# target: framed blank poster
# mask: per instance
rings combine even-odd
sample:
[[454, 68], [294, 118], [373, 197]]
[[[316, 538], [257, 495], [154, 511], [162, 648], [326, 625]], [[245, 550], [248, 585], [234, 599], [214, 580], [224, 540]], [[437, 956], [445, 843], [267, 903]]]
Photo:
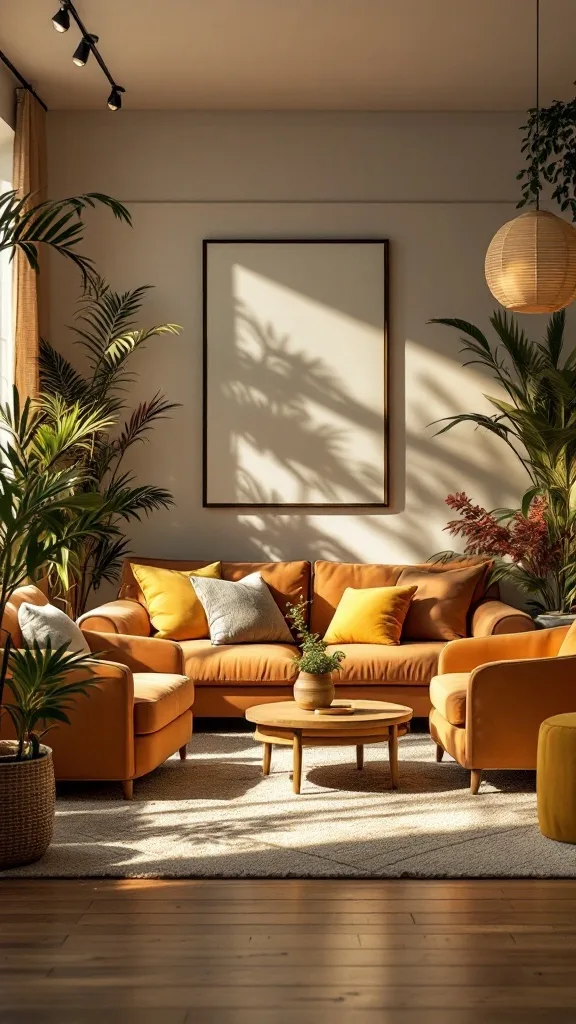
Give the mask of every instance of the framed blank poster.
[[341, 508], [388, 505], [387, 369], [388, 273], [388, 241], [369, 239], [338, 240], [205, 240], [203, 244], [204, 388], [203, 433], [203, 503], [205, 507], [289, 507]]

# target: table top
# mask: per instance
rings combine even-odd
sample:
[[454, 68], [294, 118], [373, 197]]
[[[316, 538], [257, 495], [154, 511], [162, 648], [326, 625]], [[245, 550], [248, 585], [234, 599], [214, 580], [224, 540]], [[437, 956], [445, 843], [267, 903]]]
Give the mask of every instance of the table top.
[[335, 700], [332, 706], [353, 705], [353, 715], [321, 715], [301, 708], [293, 701], [273, 702], [254, 706], [246, 710], [245, 716], [248, 721], [261, 725], [279, 728], [300, 729], [313, 726], [314, 731], [338, 731], [353, 730], [358, 724], [376, 723], [380, 725], [405, 723], [413, 717], [413, 709], [406, 706], [374, 700]]

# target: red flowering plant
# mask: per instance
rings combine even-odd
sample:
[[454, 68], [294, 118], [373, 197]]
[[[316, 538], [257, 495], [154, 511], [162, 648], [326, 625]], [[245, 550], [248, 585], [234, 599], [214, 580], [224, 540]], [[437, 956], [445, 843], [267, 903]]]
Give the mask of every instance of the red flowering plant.
[[[576, 604], [576, 347], [566, 350], [564, 336], [566, 321], [564, 310], [551, 315], [542, 341], [532, 341], [515, 318], [497, 310], [489, 320], [497, 338], [490, 341], [478, 327], [464, 320], [445, 318], [431, 321], [460, 331], [465, 365], [479, 364], [498, 386], [498, 395], [484, 395], [493, 408], [494, 413], [461, 413], [447, 418], [438, 432], [443, 434], [466, 421], [489, 433], [510, 449], [527, 474], [530, 484], [519, 509], [498, 509], [491, 512], [473, 504], [464, 492], [448, 496], [447, 505], [460, 515], [445, 527], [454, 535], [466, 539], [466, 553], [486, 555], [495, 560], [493, 580], [508, 578], [530, 594], [534, 610], [570, 612]], [[446, 552], [439, 558], [451, 557]]]
[[[464, 492], [457, 492], [446, 497], [446, 504], [460, 516], [449, 521], [445, 529], [454, 536], [465, 539], [464, 555], [484, 555], [495, 560], [491, 583], [507, 578], [532, 596], [531, 603], [535, 610], [552, 609], [570, 611], [576, 597], [576, 578], [567, 568], [564, 538], [556, 536], [547, 501], [543, 496], [530, 497], [526, 511], [510, 509], [489, 511], [473, 503]], [[571, 539], [571, 549], [576, 551], [576, 534]]]

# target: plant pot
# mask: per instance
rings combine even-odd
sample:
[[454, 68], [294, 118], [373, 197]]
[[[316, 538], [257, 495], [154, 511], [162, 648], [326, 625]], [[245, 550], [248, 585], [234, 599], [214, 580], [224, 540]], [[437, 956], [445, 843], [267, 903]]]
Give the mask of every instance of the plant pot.
[[304, 672], [300, 672], [293, 688], [294, 700], [301, 709], [313, 711], [318, 708], [325, 708], [330, 706], [335, 696], [335, 689], [330, 674], [316, 674]]
[[51, 748], [41, 745], [41, 756], [33, 760], [16, 761], [7, 759], [17, 751], [16, 741], [0, 741], [0, 870], [30, 863], [41, 858], [48, 848], [53, 834], [55, 810], [55, 783]]
[[534, 618], [538, 628], [551, 628], [561, 626], [570, 626], [576, 619], [576, 614], [551, 611], [539, 614]]

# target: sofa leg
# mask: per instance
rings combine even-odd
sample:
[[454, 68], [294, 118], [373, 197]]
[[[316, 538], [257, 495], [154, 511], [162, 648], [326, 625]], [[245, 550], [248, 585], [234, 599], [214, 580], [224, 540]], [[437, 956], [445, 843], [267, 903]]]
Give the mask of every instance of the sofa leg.
[[472, 769], [471, 771], [470, 790], [472, 795], [476, 795], [478, 793], [482, 777], [482, 769]]
[[133, 800], [133, 789], [134, 785], [133, 780], [124, 780], [122, 784], [124, 799], [129, 800]]
[[186, 744], [179, 748], [179, 753], [181, 761], [182, 760], [186, 760], [187, 756], [187, 746]]
[[441, 762], [443, 758], [445, 751], [443, 747], [439, 744], [437, 744], [436, 747], [436, 762]]

